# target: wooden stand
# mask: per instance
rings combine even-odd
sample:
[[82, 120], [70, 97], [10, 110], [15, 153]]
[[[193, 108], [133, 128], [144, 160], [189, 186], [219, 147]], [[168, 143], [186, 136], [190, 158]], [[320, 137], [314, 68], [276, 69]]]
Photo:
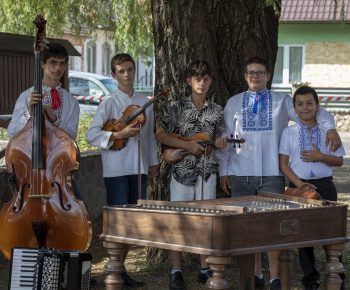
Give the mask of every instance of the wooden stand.
[[223, 273], [227, 265], [231, 264], [231, 257], [221, 257], [209, 256], [206, 258], [206, 262], [210, 264], [210, 268], [213, 272], [213, 273], [212, 277], [208, 279], [205, 285], [206, 289], [229, 289], [229, 285], [228, 281], [224, 277]]
[[250, 289], [255, 289], [255, 254], [247, 254], [245, 255], [240, 255], [240, 274], [239, 289], [245, 289], [245, 284], [247, 280], [249, 285]]
[[146, 201], [140, 199], [137, 205], [104, 207], [103, 232], [100, 236], [110, 256], [110, 262], [106, 263], [105, 270], [109, 274], [106, 280], [106, 290], [122, 290], [123, 282], [118, 273], [126, 271], [121, 258], [126, 244], [153, 247], [176, 251], [188, 252], [201, 255], [206, 255], [213, 275], [206, 283], [206, 289], [229, 289], [229, 284], [223, 274], [226, 267], [231, 261], [231, 256], [241, 255], [239, 288], [244, 290], [247, 279], [250, 289], [254, 289], [254, 253], [276, 251], [282, 251], [279, 258], [281, 283], [282, 290], [290, 290], [293, 258], [290, 249], [317, 246], [324, 246], [329, 257], [325, 265], [326, 276], [325, 289], [330, 290], [339, 290], [341, 282], [338, 274], [344, 272], [343, 266], [338, 258], [349, 239], [346, 235], [347, 223], [347, 205], [323, 200], [319, 201], [288, 196], [265, 193], [258, 196], [250, 196], [212, 200], [185, 202]]
[[278, 259], [280, 263], [280, 267], [281, 289], [284, 290], [290, 290], [291, 288], [291, 278], [293, 263], [293, 258], [292, 253], [290, 249], [286, 249], [288, 250], [283, 250], [279, 258]]
[[324, 268], [325, 272], [327, 272], [325, 283], [326, 290], [339, 290], [342, 282], [338, 274], [340, 273], [344, 273], [344, 269], [342, 264], [339, 260], [339, 256], [341, 255], [341, 251], [345, 249], [345, 243], [343, 244], [339, 244], [325, 245], [324, 247], [328, 256], [328, 260], [325, 264]]
[[110, 274], [106, 277], [105, 282], [106, 286], [106, 290], [123, 290], [123, 281], [119, 274], [120, 273], [125, 272], [125, 268], [124, 264], [121, 259], [126, 245], [121, 243], [109, 242], [104, 241], [103, 244], [104, 248], [106, 248], [108, 253], [110, 257], [110, 261], [105, 264], [104, 271]]

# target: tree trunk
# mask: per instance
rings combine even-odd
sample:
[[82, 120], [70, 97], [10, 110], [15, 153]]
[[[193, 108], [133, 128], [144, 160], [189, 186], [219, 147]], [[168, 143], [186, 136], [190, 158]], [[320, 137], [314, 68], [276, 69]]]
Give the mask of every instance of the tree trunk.
[[[214, 74], [214, 79], [209, 92], [209, 98], [224, 108], [228, 98], [247, 89], [247, 85], [244, 78], [245, 62], [250, 57], [258, 55], [266, 58], [271, 66], [271, 74], [273, 69], [277, 52], [278, 18], [272, 7], [266, 7], [266, 0], [168, 0], [152, 0], [152, 9], [155, 53], [155, 94], [166, 88], [170, 88], [170, 94], [161, 101], [154, 104], [155, 122], [157, 128], [174, 101], [188, 97], [191, 92], [186, 80], [185, 72], [188, 64], [197, 59], [205, 59], [211, 64]], [[171, 175], [170, 166], [160, 157], [160, 169], [155, 178], [149, 185], [148, 198], [156, 200], [169, 200], [170, 195], [169, 186]], [[156, 257], [163, 259], [164, 255], [156, 251], [150, 251], [147, 256], [151, 260]]]

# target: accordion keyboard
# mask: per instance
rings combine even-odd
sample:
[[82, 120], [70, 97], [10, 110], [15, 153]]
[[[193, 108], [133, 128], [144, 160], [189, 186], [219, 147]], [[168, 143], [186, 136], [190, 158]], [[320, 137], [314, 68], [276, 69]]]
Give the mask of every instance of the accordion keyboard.
[[35, 282], [35, 272], [37, 260], [39, 249], [19, 248], [14, 248], [12, 252], [11, 267], [10, 279], [11, 283], [9, 289], [14, 290], [18, 289], [27, 290], [25, 289], [32, 290]]

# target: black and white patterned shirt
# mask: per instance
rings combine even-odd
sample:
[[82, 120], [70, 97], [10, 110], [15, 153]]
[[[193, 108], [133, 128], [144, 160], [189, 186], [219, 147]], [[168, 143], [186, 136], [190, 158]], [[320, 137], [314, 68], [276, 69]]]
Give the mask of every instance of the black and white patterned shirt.
[[[169, 134], [174, 133], [179, 134], [184, 138], [189, 138], [198, 133], [205, 133], [212, 139], [222, 134], [225, 130], [225, 126], [222, 107], [206, 99], [203, 108], [199, 112], [193, 103], [192, 103], [191, 97], [178, 101], [172, 106], [162, 122], [161, 125]], [[195, 185], [198, 177], [202, 175], [202, 160], [205, 158], [204, 164], [205, 168], [205, 182], [213, 172], [215, 175], [218, 171], [218, 162], [213, 149], [209, 154], [200, 156], [190, 155], [185, 156], [182, 160], [172, 165], [172, 174], [176, 181], [184, 185], [190, 186]]]

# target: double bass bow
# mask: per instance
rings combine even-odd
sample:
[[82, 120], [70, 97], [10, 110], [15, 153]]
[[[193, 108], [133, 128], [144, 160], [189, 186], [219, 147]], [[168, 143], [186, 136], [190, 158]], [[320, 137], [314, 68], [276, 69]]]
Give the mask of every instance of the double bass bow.
[[[26, 125], [11, 138], [8, 144], [5, 157], [7, 170], [13, 177], [15, 188], [12, 200], [4, 205], [0, 214], [0, 249], [6, 257], [10, 260], [12, 247], [45, 248], [49, 247], [61, 250], [76, 250], [85, 251], [89, 248], [92, 238], [92, 225], [90, 217], [82, 201], [75, 199], [72, 186], [72, 173], [79, 168], [79, 159], [80, 155], [78, 147], [74, 140], [65, 132], [54, 125], [48, 120], [42, 109], [42, 103], [38, 102], [33, 108], [33, 115]], [[38, 30], [35, 40], [34, 48], [35, 58], [35, 80], [34, 89], [42, 95], [41, 60], [45, 43], [45, 26], [46, 20], [39, 14], [34, 22]]]
[[[175, 163], [179, 161], [184, 157], [188, 155], [193, 154], [192, 153], [182, 148], [177, 148], [163, 144], [161, 144], [161, 149], [163, 158], [168, 162], [173, 163]], [[198, 144], [199, 144], [204, 147], [205, 147], [205, 154], [208, 154], [211, 150], [211, 146], [215, 145], [215, 140], [211, 140], [209, 136], [207, 134], [203, 133], [198, 133], [193, 135], [193, 136], [189, 138], [185, 138], [178, 134], [169, 134], [173, 136], [173, 137], [187, 141], [199, 141]], [[233, 143], [235, 147], [236, 142], [239, 145], [245, 142], [245, 139], [241, 138], [241, 139], [236, 138], [238, 139], [227, 139], [227, 143]]]
[[[165, 89], [165, 90], [157, 95], [142, 106], [135, 105], [131, 105], [126, 108], [121, 118], [117, 120], [114, 118], [106, 122], [102, 128], [102, 130], [116, 132], [123, 130], [127, 125], [131, 124], [135, 125], [140, 122], [143, 126], [146, 122], [146, 116], [145, 112], [146, 108], [150, 106], [154, 102], [167, 94], [171, 91], [169, 89]], [[126, 146], [128, 139], [115, 140], [112, 146], [108, 149], [115, 150], [120, 150]]]

